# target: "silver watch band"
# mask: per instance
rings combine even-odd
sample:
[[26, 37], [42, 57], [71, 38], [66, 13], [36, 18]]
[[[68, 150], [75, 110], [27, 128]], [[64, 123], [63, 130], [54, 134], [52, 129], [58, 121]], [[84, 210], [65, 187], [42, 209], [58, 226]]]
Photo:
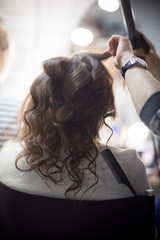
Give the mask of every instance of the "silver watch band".
[[121, 69], [121, 73], [123, 77], [124, 78], [125, 78], [125, 74], [127, 70], [133, 66], [135, 66], [135, 65], [145, 69], [148, 69], [147, 63], [142, 59], [137, 57], [134, 57], [130, 59]]

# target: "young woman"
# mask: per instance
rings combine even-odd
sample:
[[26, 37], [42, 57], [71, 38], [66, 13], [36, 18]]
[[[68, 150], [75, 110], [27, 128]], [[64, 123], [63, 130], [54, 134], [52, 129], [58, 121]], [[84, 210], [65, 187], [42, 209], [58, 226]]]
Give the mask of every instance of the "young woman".
[[43, 72], [32, 84], [29, 95], [25, 99], [21, 115], [22, 121], [21, 137], [20, 141], [10, 141], [5, 144], [0, 153], [0, 182], [11, 188], [22, 192], [59, 198], [79, 199], [83, 200], [87, 199], [94, 200], [124, 198], [132, 195], [131, 191], [123, 184], [117, 183], [109, 168], [100, 153], [107, 147], [110, 148], [113, 154], [118, 161], [138, 195], [143, 195], [145, 191], [149, 186], [145, 167], [137, 155], [135, 150], [129, 149], [120, 149], [113, 146], [100, 145], [98, 142], [99, 131], [105, 122], [110, 117], [115, 117], [116, 113], [114, 102], [114, 97], [112, 87], [112, 79], [102, 62], [109, 54], [98, 55], [94, 54], [81, 53], [75, 55], [71, 58], [61, 57], [54, 58], [47, 60], [43, 63]]

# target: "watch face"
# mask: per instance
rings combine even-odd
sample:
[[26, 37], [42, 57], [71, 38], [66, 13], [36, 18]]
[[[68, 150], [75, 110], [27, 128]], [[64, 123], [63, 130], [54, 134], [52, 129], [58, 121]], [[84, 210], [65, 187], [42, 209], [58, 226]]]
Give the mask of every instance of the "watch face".
[[135, 60], [141, 65], [147, 66], [147, 63], [142, 59], [138, 57], [136, 57]]
[[123, 77], [125, 77], [125, 73], [130, 67], [135, 66], [135, 65], [145, 69], [148, 69], [147, 63], [142, 59], [138, 57], [132, 57], [121, 69], [121, 73]]

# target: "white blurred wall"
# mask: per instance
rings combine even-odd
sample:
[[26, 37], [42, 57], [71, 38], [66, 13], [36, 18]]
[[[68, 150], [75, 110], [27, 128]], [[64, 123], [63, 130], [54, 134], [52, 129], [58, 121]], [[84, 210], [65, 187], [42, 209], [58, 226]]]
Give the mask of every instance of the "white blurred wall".
[[22, 99], [26, 94], [30, 85], [37, 75], [41, 70], [40, 66], [42, 61], [48, 58], [60, 55], [68, 55], [70, 46], [70, 35], [73, 29], [79, 24], [80, 20], [93, 2], [95, 0], [79, 0], [81, 1], [73, 0], [0, 0], [0, 17], [4, 22], [12, 37], [15, 47], [13, 62], [11, 70], [2, 89], [7, 93], [17, 98]]

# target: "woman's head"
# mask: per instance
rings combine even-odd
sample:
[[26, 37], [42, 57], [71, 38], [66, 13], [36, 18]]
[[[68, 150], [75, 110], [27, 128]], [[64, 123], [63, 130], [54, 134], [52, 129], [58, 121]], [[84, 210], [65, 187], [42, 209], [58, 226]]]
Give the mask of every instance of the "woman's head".
[[11, 54], [13, 49], [11, 49], [11, 46], [12, 44], [10, 36], [7, 30], [4, 25], [5, 24], [0, 23], [0, 85], [2, 85], [6, 79], [7, 75], [8, 74], [11, 62]]
[[[44, 153], [48, 155], [48, 161], [52, 167], [58, 164], [57, 171], [64, 167], [70, 172], [71, 169], [77, 168], [80, 162], [85, 158], [89, 159], [90, 162], [93, 162], [97, 156], [98, 152], [95, 140], [98, 136], [99, 130], [107, 116], [115, 116], [115, 112], [114, 99], [112, 91], [112, 79], [104, 66], [101, 62], [105, 57], [104, 55], [99, 55], [82, 53], [74, 55], [72, 58], [59, 57], [46, 60], [43, 64], [43, 72], [32, 84], [29, 97], [24, 114], [24, 124], [22, 140], [25, 142], [25, 155], [32, 169], [33, 168], [34, 162], [42, 157]], [[40, 163], [39, 170], [43, 176], [43, 169], [48, 172], [43, 160], [43, 167]], [[68, 156], [67, 160], [63, 161], [64, 153]], [[50, 175], [51, 179], [55, 181], [54, 177]], [[78, 174], [76, 171], [74, 175]]]

